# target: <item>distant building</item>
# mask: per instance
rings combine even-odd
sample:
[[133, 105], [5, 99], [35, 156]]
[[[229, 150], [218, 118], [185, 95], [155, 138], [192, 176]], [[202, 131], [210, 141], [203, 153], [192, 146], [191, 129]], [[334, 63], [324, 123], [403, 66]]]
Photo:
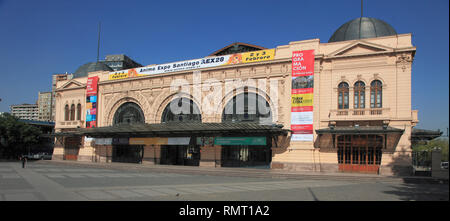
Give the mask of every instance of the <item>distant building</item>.
[[430, 141], [441, 136], [442, 136], [443, 132], [439, 130], [435, 131], [436, 130], [429, 130], [425, 129], [413, 128], [411, 132], [411, 141], [412, 145], [419, 144], [426, 144]]
[[104, 62], [105, 62], [105, 64], [112, 68], [115, 71], [139, 67], [140, 67], [144, 66], [140, 64], [131, 59], [127, 56], [123, 54], [120, 54], [116, 55], [107, 55]]
[[52, 92], [39, 92], [38, 97], [38, 106], [39, 110], [38, 119], [40, 121], [53, 121], [51, 117], [52, 112], [51, 107], [52, 109]]
[[230, 54], [240, 53], [254, 51], [263, 50], [267, 49], [267, 48], [251, 44], [244, 43], [240, 42], [236, 42], [234, 43], [229, 45], [216, 51], [209, 55], [210, 56], [218, 56]]
[[39, 116], [39, 111], [38, 104], [21, 104], [19, 105], [10, 105], [10, 112], [12, 115], [17, 117], [21, 119], [28, 120], [38, 120]]

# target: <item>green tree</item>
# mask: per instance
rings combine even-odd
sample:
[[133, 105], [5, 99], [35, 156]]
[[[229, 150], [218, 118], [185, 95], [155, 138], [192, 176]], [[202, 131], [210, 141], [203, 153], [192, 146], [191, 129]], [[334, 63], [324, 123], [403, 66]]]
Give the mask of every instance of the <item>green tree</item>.
[[40, 129], [38, 128], [20, 121], [18, 118], [13, 116], [8, 113], [3, 113], [5, 114], [0, 115], [0, 136], [1, 140], [0, 145], [0, 151], [4, 157], [11, 158], [17, 158], [19, 155], [27, 153], [28, 147], [39, 142], [39, 137], [42, 133]]
[[448, 161], [449, 159], [449, 140], [445, 138], [438, 138], [434, 139], [425, 144], [418, 144], [413, 146], [413, 151], [430, 151], [434, 148], [436, 147], [441, 149], [442, 157], [441, 161]]

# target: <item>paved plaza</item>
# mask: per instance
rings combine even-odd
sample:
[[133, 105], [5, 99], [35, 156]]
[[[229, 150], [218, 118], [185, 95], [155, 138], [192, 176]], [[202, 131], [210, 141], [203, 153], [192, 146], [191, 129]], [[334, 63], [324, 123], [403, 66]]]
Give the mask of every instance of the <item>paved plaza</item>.
[[203, 173], [200, 168], [195, 174], [196, 167], [165, 167], [147, 166], [132, 164], [101, 164], [57, 163], [49, 161], [30, 161], [24, 169], [20, 162], [0, 162], [0, 201], [201, 201], [338, 201], [449, 201], [448, 181], [444, 183], [420, 182], [405, 182], [401, 179], [375, 178], [371, 176], [341, 176], [339, 180], [334, 176], [311, 177], [291, 174], [290, 176], [275, 176], [268, 170], [255, 170], [247, 176], [239, 176], [232, 173], [240, 169], [231, 169], [224, 172], [219, 170], [214, 174], [214, 168]]

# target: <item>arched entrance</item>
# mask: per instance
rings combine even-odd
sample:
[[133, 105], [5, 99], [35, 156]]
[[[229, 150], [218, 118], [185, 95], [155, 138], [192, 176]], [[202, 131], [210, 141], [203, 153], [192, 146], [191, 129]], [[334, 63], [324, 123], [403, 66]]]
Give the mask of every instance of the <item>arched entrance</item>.
[[[171, 165], [180, 165], [199, 166], [200, 160], [200, 145], [189, 144], [191, 145], [161, 145], [161, 151], [160, 164]], [[197, 105], [190, 99], [181, 97], [183, 98], [177, 98], [171, 101], [165, 108], [162, 115], [161, 120], [162, 123], [191, 122], [197, 122], [201, 123], [201, 116], [200, 111]]]
[[[113, 138], [112, 161], [117, 162], [138, 163], [142, 162], [144, 146], [140, 145], [136, 145], [120, 144], [120, 138]], [[128, 102], [121, 105], [117, 110], [114, 115], [113, 121], [113, 125], [116, 126], [131, 124], [138, 124], [145, 123], [145, 118], [142, 110], [138, 104], [132, 102]]]
[[[261, 96], [255, 93], [249, 92], [245, 92], [235, 96], [225, 105], [222, 116], [222, 122], [231, 122], [235, 123], [246, 122], [250, 122], [262, 124], [272, 124], [272, 112], [269, 103]], [[270, 139], [267, 139], [266, 145], [230, 145], [222, 146], [221, 155], [221, 167], [243, 167], [266, 168], [270, 168], [271, 158], [272, 160], [271, 144]]]

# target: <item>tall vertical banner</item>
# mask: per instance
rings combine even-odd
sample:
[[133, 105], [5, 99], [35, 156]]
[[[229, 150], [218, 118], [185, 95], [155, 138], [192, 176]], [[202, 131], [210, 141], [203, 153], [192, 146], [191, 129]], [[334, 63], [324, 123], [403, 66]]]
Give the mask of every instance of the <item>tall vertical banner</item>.
[[98, 82], [98, 76], [94, 76], [96, 77], [89, 77], [87, 81], [86, 96], [86, 128], [92, 128], [97, 127], [97, 120], [96, 116], [97, 110], [97, 102]]
[[303, 51], [294, 51], [292, 55], [292, 80], [291, 103], [291, 126], [292, 134], [291, 141], [313, 141], [313, 99], [314, 77], [314, 50], [305, 50]]

